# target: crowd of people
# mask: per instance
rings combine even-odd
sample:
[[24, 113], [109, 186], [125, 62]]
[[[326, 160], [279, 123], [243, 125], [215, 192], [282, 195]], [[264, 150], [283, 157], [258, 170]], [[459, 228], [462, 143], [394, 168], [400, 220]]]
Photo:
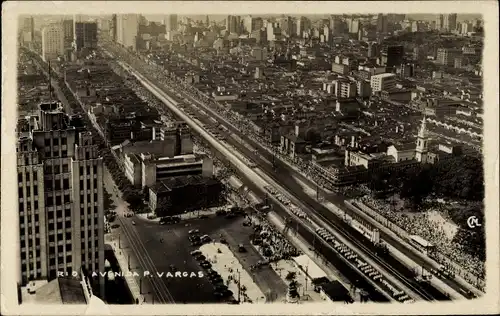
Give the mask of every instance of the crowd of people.
[[[390, 221], [412, 235], [418, 235], [425, 239], [436, 246], [436, 252], [433, 256], [434, 259], [473, 284], [481, 283], [478, 279], [484, 278], [485, 263], [469, 254], [462, 251], [460, 246], [450, 238], [444, 230], [442, 226], [433, 221], [429, 220], [428, 216], [425, 212], [421, 213], [411, 214], [395, 211], [391, 205], [382, 200], [372, 199], [368, 194], [357, 200], [372, 208], [382, 215]], [[450, 264], [450, 261], [457, 264]]]
[[261, 216], [254, 221], [258, 223], [254, 225], [255, 234], [251, 237], [255, 240], [260, 238], [261, 242], [256, 246], [259, 251], [267, 261], [262, 262], [263, 265], [266, 262], [275, 262], [284, 259], [301, 255], [300, 251], [287, 240], [282, 234], [277, 231], [274, 226], [267, 221], [268, 220]]

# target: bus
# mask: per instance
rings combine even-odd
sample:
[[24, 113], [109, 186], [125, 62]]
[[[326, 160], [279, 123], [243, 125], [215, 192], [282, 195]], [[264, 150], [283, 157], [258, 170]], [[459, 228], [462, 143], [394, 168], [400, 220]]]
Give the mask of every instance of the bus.
[[411, 245], [421, 252], [427, 254], [431, 253], [435, 248], [435, 246], [431, 243], [421, 237], [417, 235], [411, 235], [409, 239]]

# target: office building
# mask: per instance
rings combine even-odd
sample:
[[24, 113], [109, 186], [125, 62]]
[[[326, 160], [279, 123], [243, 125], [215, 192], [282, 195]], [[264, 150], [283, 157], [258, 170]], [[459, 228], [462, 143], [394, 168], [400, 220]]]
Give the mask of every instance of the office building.
[[449, 66], [454, 66], [455, 58], [459, 57], [461, 54], [461, 50], [456, 49], [440, 48], [437, 51], [437, 60], [438, 64]]
[[444, 31], [446, 31], [451, 32], [456, 30], [457, 22], [457, 14], [447, 14], [443, 16], [443, 25], [442, 27]]
[[170, 14], [165, 16], [163, 22], [165, 26], [165, 28], [167, 32], [176, 31], [178, 28], [178, 19], [176, 14]]
[[[26, 285], [29, 280], [54, 280], [60, 272], [68, 273], [84, 271], [104, 271], [104, 221], [103, 198], [103, 160], [98, 155], [98, 147], [92, 143], [93, 137], [90, 132], [85, 131], [82, 121], [63, 112], [58, 102], [40, 103], [38, 118], [21, 118], [18, 123], [18, 133], [17, 160], [20, 240], [21, 278], [22, 285]], [[102, 279], [95, 279], [99, 284], [98, 290], [103, 294], [104, 283]]]
[[375, 42], [371, 42], [369, 43], [368, 44], [368, 49], [367, 56], [370, 58], [378, 57], [379, 53], [379, 44]]
[[117, 16], [116, 31], [116, 41], [120, 44], [126, 48], [131, 49], [135, 51], [137, 48], [137, 40], [139, 24], [139, 15], [135, 14], [121, 14]]
[[357, 87], [355, 82], [351, 82], [347, 80], [336, 80], [335, 83], [335, 95], [339, 98], [343, 98], [341, 99], [348, 98], [352, 98], [356, 96]]
[[240, 33], [241, 19], [239, 16], [234, 16], [228, 15], [226, 19], [226, 30], [230, 33], [234, 33], [238, 34]]
[[378, 14], [377, 19], [377, 32], [380, 33], [387, 33], [388, 29], [388, 19], [387, 15], [382, 14]]
[[[246, 16], [243, 20], [243, 26], [245, 31], [249, 33], [250, 33], [255, 30], [260, 29], [261, 26], [262, 28], [262, 25], [261, 24], [259, 28], [258, 26], [257, 22], [257, 18], [255, 18], [250, 15], [248, 16]], [[261, 19], [260, 21], [262, 21]]]
[[64, 48], [69, 50], [72, 46], [74, 39], [74, 24], [73, 20], [64, 20], [63, 22], [64, 42]]
[[404, 46], [400, 45], [396, 46], [391, 46], [387, 47], [386, 56], [386, 64], [384, 64], [388, 67], [393, 67], [398, 66], [403, 62], [404, 54]]
[[93, 49], [97, 48], [97, 22], [74, 22], [74, 31], [75, 49], [80, 52], [82, 49]]
[[395, 88], [396, 82], [395, 74], [389, 73], [384, 73], [380, 74], [371, 76], [370, 80], [370, 84], [372, 92], [379, 92], [385, 90], [390, 90], [394, 88]]
[[435, 29], [439, 31], [441, 31], [443, 29], [444, 15], [441, 14], [436, 17], [435, 25]]
[[52, 24], [43, 28], [42, 33], [42, 59], [47, 62], [48, 61], [53, 60], [64, 54], [64, 33], [63, 28], [61, 24]]
[[34, 19], [31, 15], [30, 17], [27, 17], [23, 18], [22, 29], [22, 33], [24, 33], [24, 34], [23, 38], [25, 42], [33, 42], [34, 40]]

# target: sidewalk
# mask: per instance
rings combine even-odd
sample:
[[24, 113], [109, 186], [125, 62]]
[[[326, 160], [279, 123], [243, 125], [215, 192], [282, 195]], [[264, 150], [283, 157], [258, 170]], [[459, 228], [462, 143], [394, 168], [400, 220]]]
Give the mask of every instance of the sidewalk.
[[110, 245], [112, 248], [121, 270], [123, 278], [124, 278], [134, 299], [139, 301], [139, 304], [146, 304], [144, 296], [140, 292], [140, 287], [137, 280], [131, 275], [126, 274], [130, 271], [128, 268], [128, 259], [125, 254], [125, 249], [119, 249], [118, 241], [117, 237], [116, 240], [112, 234], [105, 234], [105, 243]]
[[[309, 249], [310, 245], [300, 236], [295, 234], [292, 230], [287, 230], [286, 235], [287, 239], [295, 246], [315, 262], [317, 266], [322, 269], [331, 281], [338, 280], [345, 288], [349, 289], [353, 288], [352, 283], [338, 270], [333, 266], [329, 264], [327, 260], [313, 251]], [[283, 231], [284, 227], [284, 224], [280, 218], [274, 212], [270, 212], [267, 216], [269, 221], [274, 225], [275, 225], [278, 230]], [[350, 293], [354, 301], [360, 301], [359, 293], [354, 293]], [[385, 292], [376, 285], [375, 286], [378, 290], [385, 295]], [[390, 296], [386, 296], [390, 299], [393, 300]]]

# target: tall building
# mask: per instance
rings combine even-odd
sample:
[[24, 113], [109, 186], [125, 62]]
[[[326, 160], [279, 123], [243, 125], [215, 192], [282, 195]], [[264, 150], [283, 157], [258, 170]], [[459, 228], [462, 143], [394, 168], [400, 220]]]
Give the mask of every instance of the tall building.
[[113, 14], [111, 19], [110, 34], [111, 38], [113, 41], [117, 41], [117, 15], [115, 14]]
[[466, 35], [468, 33], [473, 31], [473, 24], [471, 22], [467, 21], [466, 21], [461, 24], [461, 28], [460, 33], [464, 35]]
[[74, 22], [74, 35], [75, 47], [78, 52], [85, 48], [97, 48], [97, 22]]
[[27, 35], [23, 38], [28, 41], [33, 42], [34, 38], [34, 20], [33, 16], [29, 16], [31, 17], [26, 17], [23, 19], [22, 30], [22, 31]]
[[377, 32], [382, 33], [387, 33], [388, 29], [388, 19], [387, 15], [382, 14], [378, 14], [377, 19]]
[[51, 24], [43, 28], [42, 33], [42, 59], [45, 61], [53, 60], [64, 54], [64, 33], [63, 28], [61, 24]]
[[441, 14], [436, 17], [436, 22], [435, 20], [436, 27], [435, 25], [436, 30], [441, 31], [443, 29], [444, 15]]
[[250, 14], [243, 19], [243, 23], [244, 29], [246, 32], [250, 33], [256, 29], [255, 26], [255, 18], [253, 18]]
[[130, 48], [135, 51], [137, 47], [136, 43], [138, 34], [139, 22], [139, 15], [135, 14], [121, 14], [117, 16], [117, 42], [127, 48]]
[[240, 33], [241, 19], [239, 16], [234, 16], [228, 15], [226, 19], [226, 30], [230, 33], [235, 33], [239, 34]]
[[165, 26], [167, 32], [174, 31], [176, 31], [178, 28], [178, 18], [176, 14], [170, 14], [165, 16], [163, 22]]
[[[42, 279], [51, 280], [56, 278], [59, 272], [69, 273], [84, 271], [104, 271], [104, 221], [103, 198], [103, 160], [98, 155], [98, 147], [92, 143], [92, 135], [84, 129], [81, 120], [69, 117], [60, 107], [59, 102], [40, 103], [38, 118], [34, 117], [21, 118], [18, 123], [17, 163], [20, 234], [21, 284], [25, 285], [31, 280]], [[102, 277], [99, 281], [101, 295], [103, 290], [104, 283]]]
[[386, 66], [389, 67], [399, 66], [403, 61], [404, 55], [404, 46], [400, 45], [396, 46], [391, 46], [387, 47], [387, 53], [386, 51], [387, 57]]
[[457, 14], [447, 14], [443, 16], [443, 27], [442, 25], [443, 30], [450, 32], [456, 30], [457, 20]]
[[74, 24], [73, 20], [64, 20], [63, 22], [64, 42], [64, 48], [67, 49], [71, 48], [74, 40]]
[[380, 51], [379, 50], [379, 44], [375, 42], [372, 42], [368, 43], [368, 57], [372, 58], [374, 57], [378, 57]]
[[454, 64], [455, 58], [459, 57], [461, 53], [461, 50], [456, 49], [440, 48], [437, 51], [437, 60], [438, 64], [449, 66], [453, 66]]
[[310, 20], [306, 17], [303, 16], [297, 19], [296, 33], [298, 35], [296, 36], [303, 37], [305, 31], [309, 30], [311, 28], [311, 24]]

